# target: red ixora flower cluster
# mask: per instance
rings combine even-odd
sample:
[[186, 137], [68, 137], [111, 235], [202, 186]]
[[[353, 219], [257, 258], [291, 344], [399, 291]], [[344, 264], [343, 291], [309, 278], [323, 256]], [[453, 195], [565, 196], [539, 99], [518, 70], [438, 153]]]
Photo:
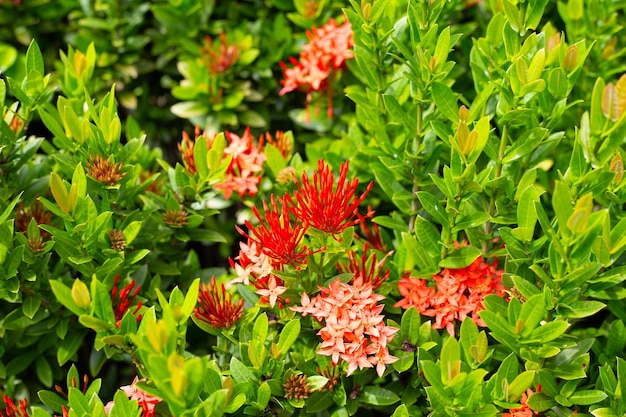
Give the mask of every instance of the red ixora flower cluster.
[[211, 281], [207, 284], [202, 284], [199, 291], [198, 298], [199, 306], [194, 307], [194, 314], [197, 319], [211, 325], [212, 329], [226, 328], [230, 327], [238, 321], [243, 315], [244, 300], [242, 299], [235, 305], [232, 300], [231, 294], [227, 292], [224, 284], [217, 285], [215, 277], [212, 277]]
[[[116, 325], [119, 329], [122, 320], [127, 311], [129, 310], [140, 290], [141, 286], [136, 284], [134, 280], [121, 289], [117, 288], [121, 277], [118, 274], [115, 278], [113, 287], [111, 291], [111, 299], [116, 321]], [[132, 314], [136, 316], [136, 320], [138, 323], [141, 319], [141, 314], [137, 314], [141, 308], [143, 302], [139, 301]]]
[[385, 269], [384, 265], [387, 257], [393, 254], [393, 251], [389, 251], [378, 263], [376, 251], [370, 255], [370, 247], [367, 241], [363, 248], [363, 253], [360, 259], [358, 259], [354, 250], [350, 250], [347, 254], [349, 263], [347, 264], [338, 263], [337, 267], [340, 272], [350, 272], [354, 275], [350, 282], [358, 287], [364, 284], [369, 284], [376, 290], [389, 278], [390, 274], [389, 268]]
[[308, 313], [325, 326], [318, 332], [323, 340], [317, 353], [321, 355], [331, 356], [332, 364], [336, 365], [340, 359], [348, 363], [347, 376], [351, 375], [357, 368], [362, 369], [375, 367], [379, 376], [383, 375], [387, 365], [398, 360], [388, 352], [387, 344], [399, 329], [384, 325], [382, 312], [384, 305], [376, 303], [385, 298], [381, 295], [375, 294], [370, 283], [359, 286], [343, 283], [337, 278], [328, 288], [320, 287], [321, 293], [311, 300], [306, 293], [302, 294], [301, 307], [289, 307], [294, 311], [299, 312], [305, 317]]
[[26, 399], [18, 400], [17, 406], [12, 399], [6, 395], [3, 395], [3, 401], [5, 405], [5, 409], [3, 410], [0, 409], [0, 417], [29, 417], [28, 408], [28, 403]]
[[[359, 196], [356, 191], [359, 183], [357, 179], [347, 181], [348, 161], [341, 165], [339, 177], [336, 183], [332, 170], [323, 160], [318, 160], [318, 169], [313, 175], [313, 182], [304, 172], [301, 183], [295, 178], [296, 189], [294, 196], [288, 194], [280, 198], [272, 196], [269, 204], [263, 202], [263, 214], [254, 206], [253, 212], [259, 223], [255, 226], [249, 221], [245, 221], [247, 232], [237, 226], [237, 231], [247, 239], [247, 243], [240, 243], [240, 252], [236, 259], [239, 263], [229, 260], [237, 275], [231, 283], [253, 284], [257, 289], [257, 294], [263, 295], [262, 302], [268, 302], [273, 307], [277, 300], [282, 307], [280, 295], [285, 291], [284, 282], [272, 274], [272, 270], [284, 270], [285, 265], [298, 269], [304, 265], [308, 256], [316, 252], [302, 244], [305, 234], [310, 226], [333, 236], [339, 235], [347, 228], [372, 217], [374, 213], [370, 208], [364, 217], [358, 214], [358, 207], [374, 184], [369, 184], [364, 193]], [[372, 265], [372, 271], [361, 271], [365, 280], [370, 279], [373, 271], [382, 269], [382, 264]], [[360, 268], [355, 266], [355, 271]], [[321, 248], [316, 251], [325, 250]]]
[[281, 82], [283, 87], [278, 94], [283, 95], [294, 90], [300, 90], [307, 93], [307, 115], [312, 93], [316, 91], [326, 91], [328, 103], [328, 117], [332, 119], [332, 108], [330, 82], [335, 74], [344, 68], [346, 60], [352, 58], [353, 54], [350, 50], [353, 44], [353, 36], [350, 23], [339, 25], [332, 19], [320, 28], [314, 28], [306, 33], [310, 43], [303, 45], [299, 61], [291, 56], [290, 61], [294, 66], [290, 68], [285, 64], [281, 62], [281, 66], [284, 72], [284, 78]]
[[438, 274], [432, 276], [435, 286], [429, 286], [427, 280], [408, 276], [403, 277], [398, 283], [400, 294], [404, 297], [393, 306], [409, 309], [413, 305], [421, 315], [436, 318], [431, 327], [438, 329], [445, 329], [453, 336], [455, 332], [455, 320], [462, 321], [469, 315], [478, 326], [487, 327], [477, 314], [484, 309], [483, 302], [485, 296], [493, 293], [502, 296], [504, 288], [501, 277], [504, 271], [497, 269], [497, 258], [489, 265], [481, 256], [466, 268], [454, 269], [446, 268]]
[[[129, 399], [137, 401], [142, 410], [141, 417], [153, 417], [157, 416], [155, 408], [158, 403], [162, 401], [162, 399], [151, 395], [143, 391], [135, 385], [140, 381], [136, 376], [131, 385], [119, 387], [126, 394]], [[105, 413], [108, 415], [113, 407], [115, 402], [111, 401], [105, 406]], [[145, 379], [140, 380], [145, 382]]]

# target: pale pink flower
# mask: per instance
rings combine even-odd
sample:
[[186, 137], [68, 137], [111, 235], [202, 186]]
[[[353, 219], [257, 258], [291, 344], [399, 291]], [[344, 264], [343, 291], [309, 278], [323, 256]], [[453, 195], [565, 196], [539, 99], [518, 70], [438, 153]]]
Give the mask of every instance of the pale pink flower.
[[371, 284], [367, 283], [361, 286], [343, 283], [337, 278], [327, 287], [320, 287], [320, 293], [311, 300], [306, 293], [302, 294], [301, 307], [290, 307], [291, 309], [304, 315], [310, 314], [319, 322], [325, 326], [317, 333], [322, 339], [317, 354], [331, 356], [332, 363], [336, 365], [340, 359], [348, 364], [346, 374], [348, 376], [358, 369], [362, 370], [376, 366], [377, 373], [382, 376], [387, 365], [398, 359], [389, 354], [386, 346], [398, 329], [384, 325], [382, 310], [385, 306], [376, 304], [385, 297], [373, 292]]
[[268, 285], [268, 289], [257, 289], [256, 292], [258, 294], [268, 298], [270, 306], [273, 308], [278, 299], [282, 293], [286, 292], [286, 287], [277, 285], [276, 279], [273, 275], [269, 277]]

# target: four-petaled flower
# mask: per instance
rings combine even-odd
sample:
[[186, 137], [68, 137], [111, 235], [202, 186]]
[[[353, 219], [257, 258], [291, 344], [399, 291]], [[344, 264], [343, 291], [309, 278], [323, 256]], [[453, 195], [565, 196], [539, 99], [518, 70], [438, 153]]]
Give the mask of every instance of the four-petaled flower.
[[365, 216], [357, 217], [359, 206], [373, 186], [373, 182], [369, 183], [364, 193], [359, 196], [355, 195], [359, 183], [358, 179], [348, 180], [347, 175], [349, 165], [347, 161], [341, 164], [339, 177], [336, 184], [334, 175], [330, 166], [320, 159], [318, 163], [318, 169], [314, 173], [311, 181], [305, 172], [302, 176], [301, 182], [295, 179], [297, 189], [294, 193], [295, 203], [289, 194], [286, 197], [296, 217], [319, 230], [334, 236], [346, 229], [374, 215], [374, 211], [369, 211]]
[[224, 284], [217, 285], [215, 277], [212, 277], [211, 281], [207, 284], [202, 284], [199, 291], [198, 298], [199, 306], [194, 307], [194, 314], [197, 319], [210, 325], [214, 329], [230, 327], [238, 321], [243, 315], [244, 300], [242, 299], [236, 304], [233, 303], [231, 294], [227, 292]]
[[256, 293], [263, 296], [267, 298], [271, 307], [273, 308], [282, 293], [286, 292], [286, 287], [278, 284], [275, 277], [273, 275], [269, 277], [268, 284], [268, 288], [257, 289]]

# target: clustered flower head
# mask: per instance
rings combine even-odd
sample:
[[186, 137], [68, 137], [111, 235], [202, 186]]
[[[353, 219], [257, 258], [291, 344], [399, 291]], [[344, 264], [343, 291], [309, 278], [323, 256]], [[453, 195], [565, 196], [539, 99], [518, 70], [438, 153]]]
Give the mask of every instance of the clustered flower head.
[[213, 40], [209, 35], [205, 36], [204, 45], [200, 48], [201, 58], [209, 70], [210, 74], [214, 76], [225, 72], [236, 62], [239, 57], [239, 49], [235, 43], [229, 45], [227, 39], [226, 35], [223, 31], [220, 35], [220, 41], [216, 48], [213, 41]]
[[224, 190], [224, 197], [228, 200], [233, 192], [237, 192], [240, 197], [246, 195], [253, 196], [257, 194], [259, 185], [262, 179], [261, 175], [263, 163], [266, 159], [265, 155], [262, 151], [263, 147], [263, 142], [262, 137], [256, 145], [249, 128], [246, 129], [241, 137], [231, 132], [225, 132], [225, 136], [229, 143], [224, 152], [224, 158], [233, 156], [226, 172], [226, 179], [214, 188]]
[[[136, 400], [142, 411], [141, 417], [153, 417], [157, 416], [155, 407], [162, 399], [149, 394], [137, 387], [136, 384], [141, 381], [145, 381], [145, 379], [139, 380], [136, 376], [131, 385], [119, 387], [127, 395], [130, 400]], [[107, 415], [109, 414], [114, 405], [113, 400], [105, 405], [105, 411]]]
[[373, 182], [369, 183], [364, 193], [358, 196], [356, 192], [359, 183], [358, 179], [347, 180], [349, 165], [347, 161], [341, 164], [339, 176], [336, 184], [334, 175], [330, 166], [320, 159], [311, 181], [306, 173], [302, 174], [301, 182], [294, 179], [297, 189], [294, 193], [294, 197], [287, 195], [286, 198], [290, 203], [296, 217], [319, 230], [332, 235], [337, 235], [347, 228], [362, 222], [364, 218], [373, 216], [374, 212], [370, 210], [365, 216], [358, 217], [358, 207], [372, 188]]
[[[134, 279], [120, 290], [118, 286], [121, 277], [118, 274], [115, 278], [113, 287], [111, 291], [111, 299], [117, 327], [119, 328], [122, 320], [127, 311], [129, 310], [138, 294], [140, 290], [141, 286], [136, 284]], [[141, 308], [143, 302], [139, 301], [136, 306], [132, 314], [136, 316], [136, 320], [138, 323], [141, 319], [141, 314], [137, 314]]]
[[455, 321], [462, 321], [468, 316], [479, 326], [486, 327], [485, 323], [479, 318], [479, 312], [484, 309], [483, 302], [486, 295], [491, 294], [503, 295], [504, 286], [501, 279], [503, 271], [497, 269], [497, 258], [489, 265], [481, 256], [466, 268], [454, 269], [446, 268], [438, 274], [432, 276], [435, 286], [430, 286], [426, 279], [407, 276], [403, 277], [398, 283], [400, 294], [404, 297], [394, 305], [407, 309], [413, 306], [421, 314], [435, 319], [432, 327], [436, 329], [445, 329], [453, 336], [455, 332]]
[[286, 381], [283, 385], [285, 393], [285, 398], [291, 399], [297, 401], [307, 399], [310, 392], [310, 385], [307, 381], [306, 375], [300, 374], [292, 374], [286, 378]]
[[215, 277], [212, 277], [211, 281], [207, 284], [202, 284], [199, 291], [198, 298], [199, 306], [194, 307], [194, 314], [197, 319], [210, 325], [213, 329], [226, 328], [230, 327], [238, 321], [243, 315], [244, 300], [239, 300], [238, 304], [233, 303], [231, 294], [227, 292], [224, 284], [217, 285]]
[[328, 117], [332, 118], [332, 106], [330, 92], [330, 83], [337, 72], [345, 68], [346, 60], [352, 58], [353, 54], [350, 50], [353, 44], [353, 36], [350, 23], [346, 22], [340, 26], [333, 18], [321, 28], [314, 28], [306, 33], [310, 43], [303, 45], [299, 60], [289, 58], [294, 67], [289, 68], [286, 64], [281, 62], [281, 66], [284, 72], [284, 78], [281, 82], [283, 87], [278, 94], [282, 95], [295, 90], [300, 90], [307, 93], [307, 109], [311, 99], [312, 92], [323, 91], [327, 92], [328, 108]]
[[[262, 179], [263, 164], [266, 159], [263, 147], [265, 137], [269, 138], [281, 152], [291, 152], [294, 144], [289, 144], [289, 139], [283, 138], [282, 132], [277, 132], [275, 140], [269, 133], [260, 136], [257, 143], [247, 127], [241, 137], [231, 132], [224, 132], [228, 145], [224, 150], [223, 160], [232, 157], [226, 172], [224, 181], [216, 185], [215, 188], [224, 191], [224, 198], [229, 199], [234, 191], [241, 197], [246, 195], [253, 196], [257, 194], [259, 185]], [[199, 140], [205, 140], [209, 149], [210, 149], [216, 136], [209, 136], [207, 132], [200, 134], [200, 129], [196, 127], [194, 140], [193, 141], [185, 131], [182, 135], [182, 141], [178, 144], [178, 148], [181, 153], [184, 165], [190, 174], [196, 174], [197, 168], [194, 153], [195, 143]]]
[[336, 365], [340, 359], [348, 363], [346, 375], [350, 376], [355, 370], [375, 367], [379, 376], [383, 375], [387, 365], [398, 360], [388, 352], [387, 344], [399, 329], [384, 325], [382, 312], [384, 305], [377, 303], [385, 297], [373, 292], [372, 286], [368, 284], [359, 286], [343, 283], [337, 278], [328, 288], [319, 287], [321, 292], [311, 300], [306, 293], [302, 294], [301, 307], [289, 307], [294, 311], [298, 312], [305, 316], [309, 313], [324, 326], [318, 333], [322, 338], [321, 349], [316, 352], [321, 355], [331, 356], [332, 364]]
[[123, 166], [122, 162], [116, 163], [111, 160], [103, 158], [101, 155], [90, 155], [89, 160], [86, 164], [85, 169], [86, 173], [97, 181], [108, 186], [115, 186], [128, 172], [122, 172]]

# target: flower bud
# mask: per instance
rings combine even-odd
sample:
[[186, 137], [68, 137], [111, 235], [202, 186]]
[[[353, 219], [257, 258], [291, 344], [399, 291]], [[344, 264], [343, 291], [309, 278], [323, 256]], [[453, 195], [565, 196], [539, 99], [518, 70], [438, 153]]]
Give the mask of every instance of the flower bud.
[[79, 279], [75, 279], [71, 291], [72, 298], [75, 303], [79, 308], [84, 309], [88, 309], [91, 304], [90, 292], [86, 284]]
[[619, 151], [614, 157], [611, 162], [609, 168], [611, 172], [616, 173], [613, 181], [615, 184], [619, 184], [623, 178], [624, 172], [624, 166], [622, 157]]

